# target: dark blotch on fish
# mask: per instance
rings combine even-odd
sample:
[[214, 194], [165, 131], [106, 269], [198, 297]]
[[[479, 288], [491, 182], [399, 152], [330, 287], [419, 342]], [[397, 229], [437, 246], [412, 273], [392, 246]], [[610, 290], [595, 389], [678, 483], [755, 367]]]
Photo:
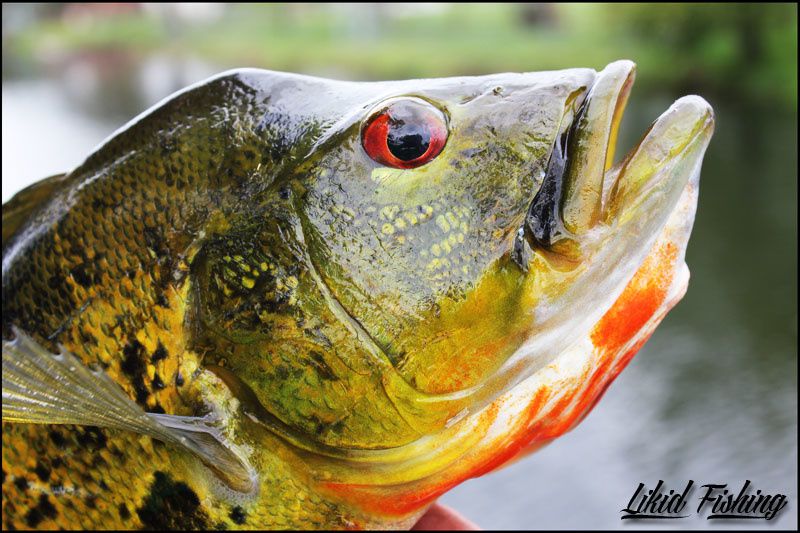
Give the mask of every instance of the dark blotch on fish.
[[64, 436], [59, 432], [55, 430], [49, 432], [49, 436], [52, 442], [60, 449], [64, 449], [66, 445], [66, 440]]
[[156, 305], [157, 305], [163, 308], [168, 309], [170, 308], [169, 303], [169, 302], [166, 296], [163, 293], [158, 295], [156, 301]]
[[321, 379], [331, 381], [339, 379], [324, 359], [323, 355], [313, 350], [310, 354], [312, 361], [312, 363]]
[[16, 477], [14, 480], [14, 484], [18, 490], [23, 492], [27, 490], [29, 487], [29, 485], [26, 478], [22, 477]]
[[150, 393], [144, 383], [144, 377], [146, 369], [144, 360], [145, 348], [137, 339], [132, 339], [123, 349], [124, 358], [120, 367], [123, 372], [131, 378], [132, 384], [136, 393], [136, 402], [144, 406]]
[[230, 513], [230, 518], [235, 524], [242, 525], [246, 522], [246, 514], [243, 509], [239, 506], [235, 506]]
[[31, 508], [25, 516], [25, 520], [27, 525], [32, 528], [36, 528], [41, 522], [43, 520], [47, 518], [55, 518], [57, 515], [57, 511], [50, 501], [46, 494], [42, 494], [36, 507]]
[[77, 435], [77, 440], [80, 446], [97, 450], [105, 448], [107, 441], [105, 434], [97, 426], [86, 426], [86, 427], [78, 430]]
[[94, 281], [92, 276], [88, 270], [86, 264], [82, 263], [73, 268], [70, 272], [70, 274], [75, 281], [80, 285], [85, 288], [87, 288], [94, 284]]
[[170, 476], [163, 472], [157, 471], [149, 494], [144, 501], [141, 507], [136, 510], [145, 530], [192, 529], [207, 529], [209, 525], [207, 516], [200, 505], [200, 501], [197, 495], [189, 486], [182, 482], [173, 480]]
[[128, 520], [131, 516], [130, 512], [126, 505], [124, 503], [120, 503], [118, 509], [119, 515], [122, 520]]
[[153, 353], [151, 357], [151, 363], [155, 363], [158, 361], [166, 359], [168, 357], [168, 353], [160, 341], [159, 341], [156, 349]]
[[96, 509], [97, 495], [93, 494], [89, 494], [89, 495], [85, 497], [84, 501], [87, 508], [92, 509]]
[[51, 473], [51, 469], [46, 465], [38, 461], [34, 470], [34, 471], [39, 479], [43, 482], [48, 481]]

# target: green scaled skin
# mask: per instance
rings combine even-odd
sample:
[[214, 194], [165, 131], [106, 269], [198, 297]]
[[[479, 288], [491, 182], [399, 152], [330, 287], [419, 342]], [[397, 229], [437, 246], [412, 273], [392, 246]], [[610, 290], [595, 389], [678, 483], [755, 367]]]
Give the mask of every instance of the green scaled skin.
[[[147, 413], [214, 417], [227, 442], [241, 454], [256, 476], [250, 490], [233, 487], [191, 454], [135, 432], [83, 426], [3, 422], [3, 526], [9, 528], [309, 528], [408, 527], [430, 501], [393, 512], [379, 510], [330, 487], [339, 482], [367, 486], [381, 479], [401, 483], [433, 477], [454, 458], [433, 455], [424, 468], [408, 461], [434, 446], [434, 438], [469, 413], [477, 412], [525, 376], [502, 366], [537, 330], [538, 306], [555, 301], [586, 277], [581, 203], [569, 205], [577, 223], [560, 227], [560, 242], [538, 242], [526, 225], [533, 201], [552, 169], [553, 146], [566, 137], [599, 74], [589, 69], [403, 82], [351, 83], [249, 69], [229, 72], [177, 93], [122, 128], [75, 170], [28, 187], [3, 206], [3, 336], [10, 341], [18, 328], [55, 354], [63, 347], [91, 368], [102, 369]], [[376, 161], [363, 146], [364, 125], [394, 101], [411, 98], [441, 113], [447, 137], [441, 153], [417, 168], [392, 168]], [[563, 175], [572, 194], [581, 185], [575, 166]], [[594, 149], [575, 146], [573, 152], [595, 161]], [[622, 85], [608, 89], [612, 114]], [[624, 63], [622, 79], [632, 78], [632, 64]], [[602, 222], [594, 209], [590, 224]]]

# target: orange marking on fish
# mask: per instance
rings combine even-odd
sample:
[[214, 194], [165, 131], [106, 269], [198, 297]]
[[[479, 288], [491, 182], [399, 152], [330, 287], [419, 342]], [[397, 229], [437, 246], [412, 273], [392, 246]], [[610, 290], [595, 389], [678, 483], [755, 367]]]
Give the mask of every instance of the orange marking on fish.
[[397, 492], [398, 486], [384, 487], [372, 485], [328, 482], [321, 485], [323, 488], [333, 490], [341, 497], [368, 512], [391, 516], [403, 516], [421, 508], [434, 501], [442, 494], [459, 483], [460, 480], [450, 481], [421, 489], [410, 488], [405, 492]]
[[615, 303], [596, 325], [591, 336], [593, 344], [602, 350], [612, 353], [621, 348], [646, 324], [663, 302], [670, 284], [678, 249], [673, 243], [666, 243], [648, 256]]
[[475, 468], [475, 475], [481, 475], [516, 457], [522, 456], [541, 447], [574, 427], [587, 416], [617, 376], [649, 338], [651, 332], [639, 340], [620, 357], [614, 356], [640, 332], [664, 302], [673, 277], [678, 251], [678, 247], [669, 242], [659, 246], [650, 253], [614, 304], [599, 321], [591, 335], [592, 342], [597, 348], [599, 362], [593, 370], [588, 370], [575, 380], [574, 388], [562, 396], [542, 420], [534, 422], [541, 407], [541, 400], [538, 396], [533, 399], [512, 437], [513, 443], [493, 456], [502, 460], [490, 459], [491, 469]]
[[[574, 380], [573, 388], [561, 396], [542, 418], [538, 418], [554, 392], [546, 387], [540, 388], [528, 404], [523, 415], [509, 434], [500, 438], [494, 444], [466, 457], [452, 468], [450, 475], [435, 485], [421, 488], [419, 483], [411, 483], [406, 490], [396, 486], [384, 487], [365, 484], [323, 483], [322, 487], [330, 490], [367, 511], [392, 516], [406, 515], [431, 503], [448, 490], [467, 479], [483, 475], [546, 444], [574, 427], [591, 411], [617, 376], [649, 338], [650, 331], [619, 357], [619, 352], [636, 336], [660, 308], [666, 297], [676, 264], [678, 249], [673, 243], [666, 243], [656, 249], [648, 256], [615, 303], [600, 320], [592, 332], [591, 339], [597, 350], [598, 364], [593, 368], [588, 368]], [[496, 419], [498, 406], [496, 402], [482, 414], [481, 426], [487, 427]]]

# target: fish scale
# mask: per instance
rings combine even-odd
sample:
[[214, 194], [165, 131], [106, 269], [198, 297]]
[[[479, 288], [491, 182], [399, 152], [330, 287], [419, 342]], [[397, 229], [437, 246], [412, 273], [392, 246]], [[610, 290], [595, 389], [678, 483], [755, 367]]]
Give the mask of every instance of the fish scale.
[[[683, 256], [696, 204], [697, 172], [714, 125], [711, 110], [698, 96], [681, 99], [663, 115], [621, 164], [607, 166], [633, 73], [633, 64], [622, 60], [605, 68], [396, 82], [345, 82], [251, 69], [227, 72], [173, 95], [124, 126], [74, 170], [24, 189], [3, 206], [3, 525], [7, 528], [407, 528], [445, 491], [561, 434], [582, 418], [686, 287]], [[530, 234], [539, 211], [564, 230], [549, 243]], [[390, 118], [396, 105], [405, 108], [404, 123]], [[558, 140], [561, 164], [550, 164]], [[408, 133], [388, 141], [393, 127]], [[81, 426], [41, 421], [84, 421]]]

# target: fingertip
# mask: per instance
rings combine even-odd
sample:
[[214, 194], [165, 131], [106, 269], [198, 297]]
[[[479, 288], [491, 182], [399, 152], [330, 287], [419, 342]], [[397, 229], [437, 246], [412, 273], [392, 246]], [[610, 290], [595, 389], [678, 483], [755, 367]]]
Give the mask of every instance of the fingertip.
[[454, 510], [446, 506], [436, 503], [431, 507], [411, 529], [414, 530], [430, 531], [445, 530], [479, 530], [480, 528], [475, 524], [462, 516]]

